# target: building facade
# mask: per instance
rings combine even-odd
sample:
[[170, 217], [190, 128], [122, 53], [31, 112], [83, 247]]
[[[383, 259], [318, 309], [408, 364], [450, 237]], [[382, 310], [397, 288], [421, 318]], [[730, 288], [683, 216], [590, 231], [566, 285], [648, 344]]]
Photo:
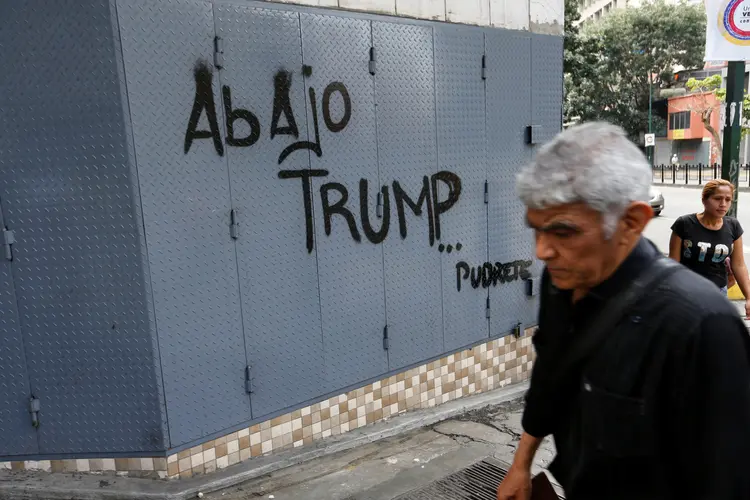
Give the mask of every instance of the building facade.
[[[651, 0], [579, 0], [581, 18], [578, 23], [591, 23], [600, 21], [618, 9], [627, 8], [638, 8]], [[698, 4], [703, 0], [665, 0], [669, 3], [676, 4], [685, 1], [690, 4]]]
[[540, 266], [514, 190], [515, 172], [562, 127], [563, 1], [318, 1], [302, 4], [243, 0], [92, 0], [54, 3], [38, 0], [0, 3], [0, 45], [13, 72], [0, 81], [0, 243], [0, 469], [100, 473], [183, 479], [286, 449], [303, 446], [411, 411], [527, 379], [533, 359], [530, 334], [535, 324]]

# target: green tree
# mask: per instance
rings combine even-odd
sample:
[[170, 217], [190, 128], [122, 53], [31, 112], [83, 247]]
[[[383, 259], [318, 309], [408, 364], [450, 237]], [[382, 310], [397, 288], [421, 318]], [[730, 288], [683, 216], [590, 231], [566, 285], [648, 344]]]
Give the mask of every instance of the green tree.
[[[658, 95], [658, 90], [669, 86], [675, 67], [702, 68], [705, 38], [705, 15], [701, 6], [682, 3], [674, 5], [657, 0], [638, 8], [619, 9], [598, 23], [586, 26], [572, 37], [578, 42], [570, 47], [577, 53], [567, 58], [574, 63], [569, 64], [565, 75], [566, 95], [565, 110], [567, 122], [577, 117], [583, 121], [602, 119], [622, 126], [634, 141], [648, 129], [649, 79], [653, 82], [654, 96]], [[663, 125], [655, 122], [654, 130]]]
[[[714, 113], [720, 113], [726, 99], [726, 89], [722, 87], [722, 79], [721, 75], [714, 75], [705, 79], [699, 80], [691, 77], [686, 83], [686, 88], [696, 95], [692, 104], [685, 109], [696, 113], [699, 115], [704, 126], [711, 134], [714, 140], [713, 142], [719, 157], [721, 156], [721, 142], [718, 130], [714, 129], [711, 123]], [[742, 137], [744, 138], [750, 131], [746, 117], [750, 116], [750, 97], [745, 93], [743, 102], [742, 119]], [[714, 95], [716, 100], [707, 98], [710, 95]]]

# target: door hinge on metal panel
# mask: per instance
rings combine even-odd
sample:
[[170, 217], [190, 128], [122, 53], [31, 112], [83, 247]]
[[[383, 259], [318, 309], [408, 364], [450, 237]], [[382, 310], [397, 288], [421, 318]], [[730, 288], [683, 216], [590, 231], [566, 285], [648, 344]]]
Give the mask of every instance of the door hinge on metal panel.
[[236, 220], [236, 213], [234, 209], [233, 208], [230, 212], [230, 237], [235, 240], [238, 239], [238, 226]]
[[489, 296], [486, 300], [486, 317], [488, 320], [491, 316], [491, 312], [490, 299]]
[[33, 428], [38, 428], [40, 425], [39, 417], [40, 407], [40, 400], [31, 395], [29, 402], [29, 412], [31, 415], [31, 420]]
[[16, 243], [14, 232], [3, 227], [2, 230], [2, 242], [4, 247], [5, 259], [9, 261], [13, 261], [12, 245]]
[[384, 327], [383, 334], [383, 346], [384, 350], [388, 350], [389, 348], [388, 326], [387, 325]]
[[484, 80], [486, 80], [487, 76], [486, 75], [486, 55], [483, 55], [482, 58], [481, 77]]
[[375, 48], [371, 46], [370, 50], [369, 71], [370, 75], [375, 75], [376, 69], [376, 63]]
[[382, 218], [383, 216], [382, 194], [382, 193], [378, 192], [377, 197], [376, 214], [378, 218]]
[[487, 204], [488, 204], [489, 200], [489, 190], [488, 181], [485, 181], [484, 188], [484, 203]]
[[255, 391], [253, 391], [252, 383], [253, 379], [251, 377], [251, 366], [247, 364], [245, 371], [245, 387], [246, 393], [251, 394]]
[[216, 68], [221, 69], [223, 66], [224, 60], [223, 41], [221, 37], [216, 36], [214, 40], [214, 64]]

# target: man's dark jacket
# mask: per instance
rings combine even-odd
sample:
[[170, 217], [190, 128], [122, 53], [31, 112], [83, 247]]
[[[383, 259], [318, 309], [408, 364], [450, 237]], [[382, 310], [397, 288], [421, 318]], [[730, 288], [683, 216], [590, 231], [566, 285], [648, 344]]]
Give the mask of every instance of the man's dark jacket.
[[750, 337], [739, 313], [714, 284], [683, 267], [646, 292], [619, 322], [589, 358], [562, 373], [555, 369], [576, 341], [576, 337], [598, 312], [610, 306], [616, 295], [641, 273], [648, 273], [654, 261], [663, 257], [652, 243], [644, 239], [611, 277], [573, 305], [569, 291], [556, 290], [544, 272], [538, 330], [533, 339], [537, 354], [523, 419], [524, 431], [538, 438], [553, 434], [558, 454], [549, 469], [565, 489], [568, 500], [640, 500], [663, 499], [720, 500], [750, 500]]

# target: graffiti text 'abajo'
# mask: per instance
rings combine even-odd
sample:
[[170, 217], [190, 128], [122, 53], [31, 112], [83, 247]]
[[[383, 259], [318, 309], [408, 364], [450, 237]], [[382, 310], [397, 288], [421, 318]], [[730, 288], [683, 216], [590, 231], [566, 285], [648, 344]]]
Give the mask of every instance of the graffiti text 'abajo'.
[[[224, 147], [218, 122], [213, 90], [213, 72], [207, 63], [200, 61], [194, 69], [195, 91], [193, 104], [185, 134], [184, 147], [185, 155], [189, 152], [195, 140], [202, 139], [212, 139], [215, 150], [220, 156], [224, 156]], [[258, 117], [253, 111], [233, 107], [231, 87], [223, 85], [221, 91], [226, 127], [226, 144], [235, 147], [251, 147], [258, 141], [262, 132], [262, 126]], [[290, 97], [293, 81], [292, 73], [282, 69], [277, 72], [273, 79], [274, 95], [272, 105], [273, 112], [269, 132], [272, 140], [281, 135], [287, 135], [299, 139], [299, 131]], [[323, 120], [327, 128], [334, 133], [340, 132], [346, 128], [352, 115], [352, 104], [347, 88], [342, 82], [335, 81], [328, 84], [323, 91], [321, 102]], [[280, 164], [292, 153], [299, 150], [308, 150], [314, 152], [320, 158], [323, 153], [320, 138], [317, 93], [311, 86], [308, 90], [314, 133], [314, 141], [299, 140], [288, 145], [279, 154], [278, 163]], [[331, 111], [331, 102], [335, 97], [343, 102], [343, 115], [337, 119], [333, 117]], [[245, 137], [235, 137], [235, 124], [239, 121], [244, 121], [250, 131]], [[198, 130], [198, 124], [204, 111], [208, 120], [209, 130]], [[312, 68], [306, 65], [303, 72], [307, 76], [312, 76]], [[286, 125], [281, 126], [282, 118]]]

